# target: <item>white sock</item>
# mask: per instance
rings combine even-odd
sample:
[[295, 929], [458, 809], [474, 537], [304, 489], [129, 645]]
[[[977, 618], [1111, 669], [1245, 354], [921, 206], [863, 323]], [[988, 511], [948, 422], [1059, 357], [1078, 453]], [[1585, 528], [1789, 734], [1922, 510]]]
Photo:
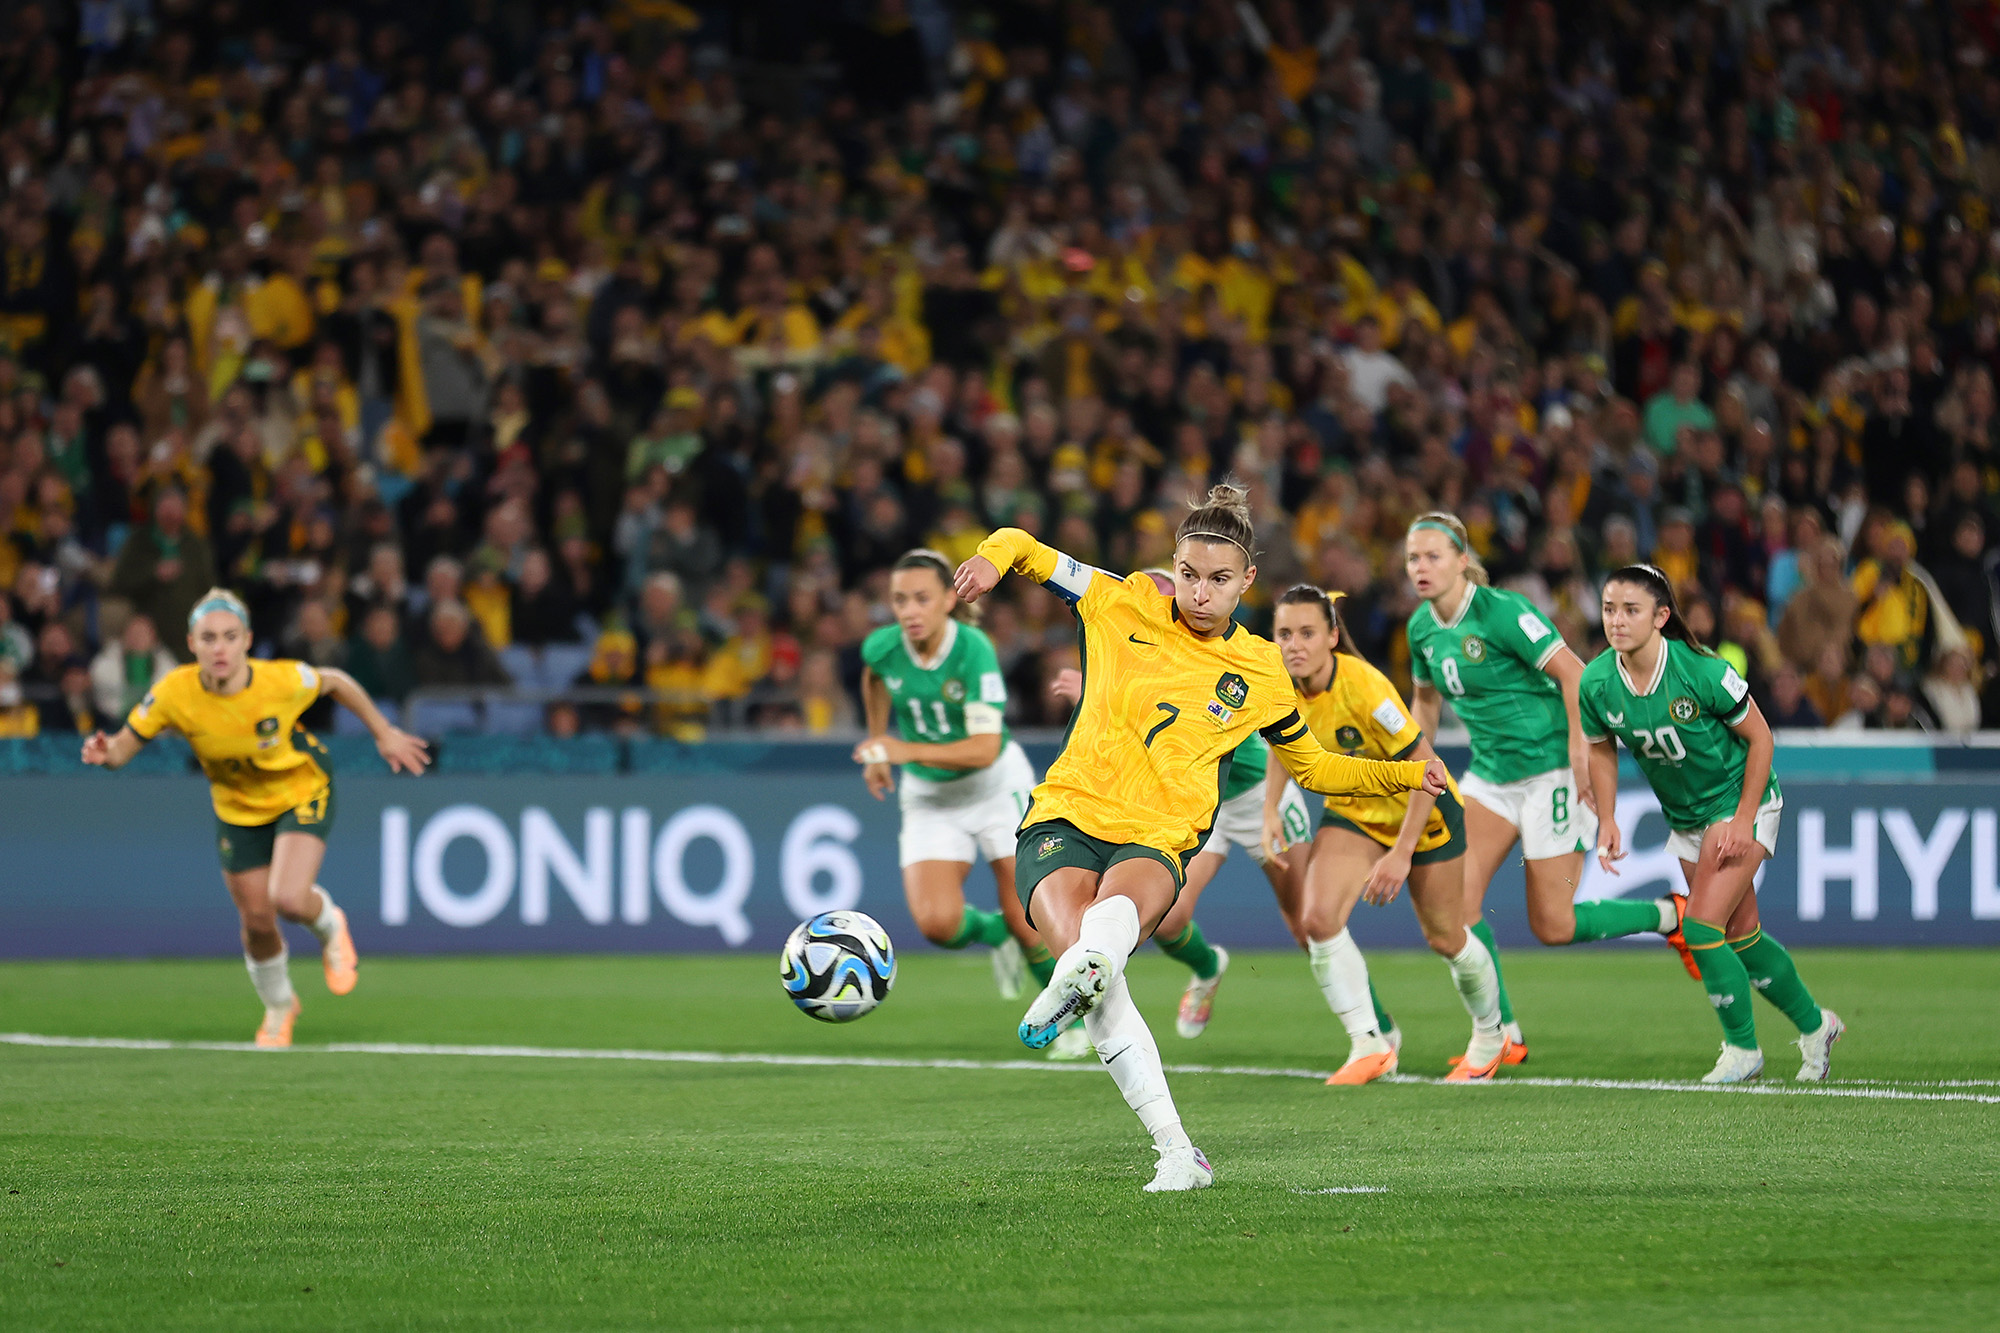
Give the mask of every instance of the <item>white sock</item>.
[[1082, 950], [1095, 950], [1110, 960], [1112, 978], [1121, 977], [1126, 961], [1138, 945], [1140, 937], [1139, 919], [1135, 903], [1125, 896], [1113, 896], [1093, 905], [1084, 912], [1080, 923], [1078, 941], [1059, 959], [1059, 969], [1072, 962]]
[[1387, 1047], [1386, 1038], [1378, 1031], [1365, 960], [1348, 930], [1344, 929], [1330, 940], [1309, 940], [1308, 951], [1312, 971], [1328, 1004], [1358, 1048]]
[[1676, 928], [1679, 918], [1672, 897], [1661, 897], [1656, 901], [1660, 916], [1659, 934], [1669, 934]]
[[289, 950], [281, 947], [280, 952], [271, 959], [256, 960], [246, 953], [245, 962], [254, 987], [267, 1010], [289, 1010], [295, 998], [288, 974]]
[[1184, 1130], [1165, 1078], [1157, 1045], [1122, 976], [1113, 980], [1098, 1003], [1082, 1021], [1099, 1057], [1126, 1100], [1160, 1149], [1192, 1145]]
[[1498, 1000], [1498, 974], [1492, 956], [1478, 937], [1468, 930], [1464, 948], [1456, 955], [1447, 960], [1455, 984], [1476, 1027], [1496, 1033], [1500, 1031]]
[[321, 897], [322, 907], [316, 918], [309, 924], [309, 928], [323, 946], [331, 941], [335, 934], [337, 926], [336, 906], [330, 895], [323, 887], [315, 885], [314, 889]]

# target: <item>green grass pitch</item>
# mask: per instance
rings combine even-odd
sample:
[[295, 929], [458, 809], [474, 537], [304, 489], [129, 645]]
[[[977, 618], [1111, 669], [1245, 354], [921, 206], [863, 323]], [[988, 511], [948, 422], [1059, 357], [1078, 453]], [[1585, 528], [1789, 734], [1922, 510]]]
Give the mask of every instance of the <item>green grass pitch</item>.
[[[1569, 1085], [1453, 1088], [1417, 1083], [1334, 1090], [1306, 1078], [1182, 1072], [1172, 1082], [1187, 1125], [1218, 1168], [1209, 1192], [1144, 1196], [1154, 1154], [1101, 1070], [751, 1065], [312, 1051], [326, 1042], [446, 1043], [1004, 1061], [1024, 1058], [982, 956], [907, 956], [890, 1002], [859, 1024], [829, 1029], [792, 1010], [769, 957], [367, 958], [357, 993], [336, 1001], [305, 961], [294, 969], [305, 1007], [293, 1054], [0, 1046], [0, 1329], [1271, 1328], [1991, 1328], [2000, 1294], [2000, 1103], [2000, 985], [2000, 953], [1813, 951], [1799, 957], [1807, 982], [1851, 1024], [1830, 1087], [1869, 1096], [1747, 1095]], [[1554, 1080], [1691, 1080], [1711, 1064], [1718, 1033], [1701, 991], [1663, 950], [1515, 951], [1505, 961], [1534, 1057], [1514, 1074]], [[243, 1042], [258, 1014], [239, 962], [0, 964], [0, 1030], [62, 1035]], [[1330, 1070], [1345, 1044], [1297, 954], [1239, 954], [1201, 1041], [1173, 1036], [1172, 1004], [1186, 973], [1147, 949], [1131, 974], [1169, 1062]], [[1407, 1035], [1405, 1073], [1440, 1074], [1467, 1027], [1442, 963], [1387, 953], [1370, 962]], [[1782, 1016], [1759, 1007], [1771, 1087], [1788, 1087], [1797, 1063]]]

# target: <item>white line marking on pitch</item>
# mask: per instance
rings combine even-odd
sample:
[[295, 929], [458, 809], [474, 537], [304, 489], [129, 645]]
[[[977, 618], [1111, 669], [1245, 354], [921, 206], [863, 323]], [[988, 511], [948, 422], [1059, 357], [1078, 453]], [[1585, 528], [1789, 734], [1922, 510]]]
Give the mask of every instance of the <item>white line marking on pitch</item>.
[[[246, 1042], [76, 1037], [0, 1032], [0, 1044], [35, 1047], [148, 1051], [198, 1051], [270, 1054], [363, 1054], [618, 1061], [710, 1065], [739, 1065], [1071, 1073], [1097, 1069], [1093, 1062], [1059, 1063], [1036, 1060], [995, 1060], [850, 1056], [483, 1045], [391, 1043], [335, 1043], [295, 1046], [286, 1051], [269, 1051]], [[1686, 1093], [1806, 1096], [1875, 1100], [1944, 1101], [2000, 1105], [2000, 1095], [1920, 1090], [1925, 1088], [1993, 1085], [1979, 1081], [1927, 1083], [1909, 1087], [1851, 1083], [1753, 1083], [1717, 1086], [1686, 1081], [1527, 1077], [1510, 1076], [1481, 1084], [1447, 1084], [1445, 1080], [1398, 1074], [1380, 1080], [1391, 1084], [1488, 1088], [1527, 1087]], [[1170, 1064], [1164, 1068], [1172, 1073], [1326, 1080], [1328, 1071], [1233, 1065]]]
[[1316, 1189], [1294, 1188], [1288, 1192], [1300, 1195], [1339, 1195], [1362, 1194], [1385, 1194], [1389, 1192], [1388, 1187], [1358, 1186], [1338, 1186]]

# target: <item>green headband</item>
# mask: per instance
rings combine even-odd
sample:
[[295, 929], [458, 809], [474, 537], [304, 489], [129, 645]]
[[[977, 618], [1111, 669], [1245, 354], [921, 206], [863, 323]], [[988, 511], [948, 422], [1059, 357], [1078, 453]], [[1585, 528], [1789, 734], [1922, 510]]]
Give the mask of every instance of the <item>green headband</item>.
[[1438, 521], [1429, 519], [1421, 519], [1411, 524], [1411, 531], [1422, 530], [1432, 530], [1447, 536], [1455, 548], [1463, 553], [1465, 549], [1464, 545], [1457, 533], [1448, 526]]
[[191, 634], [201, 618], [211, 611], [225, 611], [237, 617], [248, 631], [250, 624], [247, 609], [238, 597], [223, 591], [205, 598], [196, 604], [189, 614], [188, 629]]

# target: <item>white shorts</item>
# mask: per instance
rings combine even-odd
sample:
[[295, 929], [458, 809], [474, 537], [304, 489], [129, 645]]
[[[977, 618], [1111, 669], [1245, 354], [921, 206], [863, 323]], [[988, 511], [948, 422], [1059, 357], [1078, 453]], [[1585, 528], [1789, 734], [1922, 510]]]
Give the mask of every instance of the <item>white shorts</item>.
[[[1265, 787], [1261, 783], [1222, 803], [1218, 810], [1215, 824], [1206, 840], [1197, 850], [1197, 854], [1214, 854], [1226, 860], [1231, 844], [1243, 847], [1258, 866], [1264, 865], [1271, 857], [1262, 842]], [[1311, 821], [1303, 794], [1295, 783], [1288, 780], [1279, 806], [1285, 849], [1310, 841]]]
[[1459, 779], [1459, 791], [1468, 802], [1474, 800], [1502, 817], [1519, 832], [1523, 860], [1536, 861], [1596, 848], [1597, 819], [1577, 796], [1572, 770], [1565, 767], [1512, 783], [1492, 783], [1469, 773]]
[[[1777, 853], [1776, 845], [1782, 817], [1783, 801], [1779, 798], [1759, 807], [1755, 814], [1753, 828], [1754, 840], [1764, 848], [1768, 856], [1775, 857]], [[1698, 862], [1703, 842], [1708, 829], [1716, 826], [1712, 824], [1704, 828], [1689, 830], [1670, 830], [1666, 845], [1667, 850], [1679, 860], [1690, 863]]]
[[905, 867], [921, 861], [945, 861], [972, 864], [981, 853], [989, 863], [1015, 856], [1017, 831], [1036, 782], [1035, 771], [1018, 743], [1010, 742], [992, 766], [950, 782], [934, 782], [903, 772], [899, 782], [899, 801], [902, 813], [899, 841], [899, 864]]

